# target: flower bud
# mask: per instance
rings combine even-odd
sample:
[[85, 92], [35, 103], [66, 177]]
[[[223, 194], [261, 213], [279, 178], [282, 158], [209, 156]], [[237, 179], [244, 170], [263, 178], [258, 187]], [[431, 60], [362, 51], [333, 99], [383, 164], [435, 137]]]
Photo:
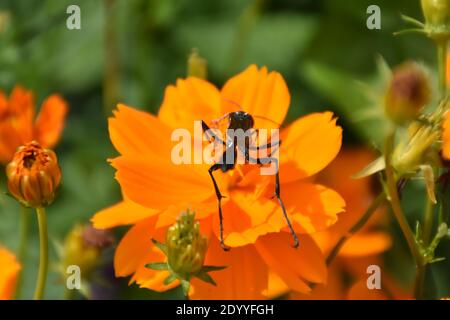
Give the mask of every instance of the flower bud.
[[412, 62], [408, 62], [395, 69], [387, 91], [385, 96], [384, 105], [387, 116], [397, 124], [402, 124], [419, 116], [421, 109], [430, 101], [430, 87], [427, 76], [420, 66]]
[[438, 40], [448, 39], [450, 35], [450, 0], [421, 0], [422, 8], [426, 23], [425, 28], [426, 31], [431, 38]]
[[198, 51], [197, 49], [193, 49], [188, 59], [188, 76], [197, 77], [197, 78], [206, 79], [207, 77], [207, 62], [204, 58], [200, 56]]
[[181, 214], [176, 223], [168, 229], [166, 236], [167, 253], [168, 259], [168, 264], [173, 271], [178, 274], [183, 275], [193, 274], [199, 272], [203, 266], [208, 243], [207, 238], [200, 234], [200, 225], [198, 221], [196, 223], [194, 220], [195, 215], [188, 211]]
[[74, 265], [78, 266], [84, 279], [88, 278], [92, 272], [100, 263], [100, 256], [103, 248], [104, 248], [111, 244], [113, 239], [109, 231], [96, 229], [91, 226], [80, 225], [76, 225], [65, 238], [62, 250], [62, 265], [64, 273], [68, 266]]
[[44, 207], [52, 203], [55, 197], [55, 193], [60, 183], [61, 177], [61, 172], [57, 160], [56, 154], [51, 150], [42, 148], [37, 142], [33, 141], [23, 146], [19, 147], [14, 156], [12, 161], [7, 165], [6, 170], [9, 192], [20, 202], [26, 206], [35, 208]]

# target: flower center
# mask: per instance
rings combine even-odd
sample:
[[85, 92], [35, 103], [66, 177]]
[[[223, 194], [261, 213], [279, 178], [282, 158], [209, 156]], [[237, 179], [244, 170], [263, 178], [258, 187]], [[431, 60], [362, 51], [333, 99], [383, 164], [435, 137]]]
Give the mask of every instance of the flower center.
[[32, 152], [32, 153], [25, 156], [23, 160], [24, 163], [24, 167], [28, 169], [32, 169], [31, 168], [36, 160], [36, 156], [35, 152]]

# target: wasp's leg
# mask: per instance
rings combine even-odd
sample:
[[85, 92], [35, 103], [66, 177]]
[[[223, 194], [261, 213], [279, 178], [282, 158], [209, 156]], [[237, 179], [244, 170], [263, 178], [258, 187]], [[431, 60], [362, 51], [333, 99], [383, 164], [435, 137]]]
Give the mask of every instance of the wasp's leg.
[[280, 146], [281, 144], [281, 140], [278, 140], [274, 142], [268, 142], [267, 144], [254, 146], [250, 146], [249, 149], [252, 150], [257, 150], [257, 151], [274, 147], [275, 146]]
[[279, 203], [283, 213], [285, 219], [292, 235], [294, 239], [293, 247], [296, 248], [299, 246], [299, 240], [292, 225], [287, 213], [284, 203], [281, 198], [280, 188], [279, 173], [279, 168], [278, 159], [270, 156], [266, 158], [253, 158], [249, 156], [248, 152], [246, 152], [246, 156], [247, 160], [254, 162], [258, 164], [268, 164], [273, 162], [276, 166], [275, 183], [275, 196]]
[[214, 164], [214, 165], [210, 167], [208, 171], [211, 178], [212, 179], [215, 191], [218, 201], [219, 216], [220, 226], [220, 240], [221, 246], [224, 251], [229, 251], [231, 247], [229, 247], [224, 244], [223, 233], [223, 217], [222, 210], [221, 201], [224, 197], [221, 193], [218, 186], [213, 174], [213, 172], [220, 169], [222, 165], [218, 164]]
[[216, 135], [210, 127], [202, 120], [202, 128], [207, 138], [208, 139], [210, 140], [212, 138], [220, 143], [224, 145], [226, 145], [224, 141], [217, 135]]

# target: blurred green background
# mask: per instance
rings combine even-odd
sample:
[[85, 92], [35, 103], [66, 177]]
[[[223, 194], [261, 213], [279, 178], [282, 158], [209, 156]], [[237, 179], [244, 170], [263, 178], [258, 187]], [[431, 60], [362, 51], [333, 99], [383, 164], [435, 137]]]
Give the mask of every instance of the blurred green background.
[[[423, 37], [416, 35], [394, 37], [392, 33], [405, 28], [400, 12], [422, 20], [419, 1], [407, 0], [256, 0], [252, 1], [234, 0], [213, 1], [199, 0], [83, 0], [2, 0], [0, 4], [3, 26], [0, 36], [0, 88], [8, 93], [16, 83], [35, 91], [37, 105], [50, 93], [59, 92], [69, 101], [70, 109], [65, 131], [57, 150], [63, 171], [63, 183], [59, 199], [49, 209], [50, 239], [61, 240], [75, 223], [87, 221], [97, 211], [118, 201], [120, 197], [119, 187], [113, 178], [114, 172], [105, 160], [116, 154], [109, 141], [106, 118], [117, 101], [153, 112], [159, 108], [165, 87], [186, 74], [186, 60], [192, 48], [197, 48], [208, 61], [209, 79], [220, 87], [230, 77], [252, 63], [282, 72], [293, 96], [288, 121], [314, 111], [333, 110], [340, 118], [339, 123], [344, 126], [344, 140], [346, 145], [377, 142], [381, 134], [380, 112], [361, 93], [360, 81], [376, 84], [377, 56], [381, 55], [391, 67], [408, 59], [415, 59], [435, 68], [435, 52], [433, 44]], [[0, 195], [0, 241], [12, 249], [17, 248], [18, 220], [18, 203]], [[387, 256], [390, 268], [407, 281], [411, 280], [412, 265], [403, 240], [398, 231], [393, 249]], [[440, 296], [450, 296], [450, 263], [444, 262], [431, 266], [429, 290]], [[37, 267], [38, 243], [36, 233], [31, 236], [28, 266], [25, 276], [24, 296], [31, 299]], [[117, 280], [119, 288], [114, 297], [150, 298], [181, 297], [181, 292], [177, 289], [165, 295], [126, 286], [127, 279]], [[407, 190], [403, 200], [412, 223], [422, 213], [421, 185], [413, 185]], [[66, 25], [66, 7], [75, 3], [81, 7], [81, 30], [67, 30]], [[380, 6], [382, 15], [381, 30], [366, 29], [367, 7], [373, 4]], [[62, 289], [57, 274], [52, 273], [48, 282], [47, 298], [62, 298]], [[450, 247], [448, 241], [440, 247], [439, 254], [450, 256]], [[55, 252], [51, 249], [51, 259], [56, 260]], [[2, 180], [2, 190], [6, 190]]]

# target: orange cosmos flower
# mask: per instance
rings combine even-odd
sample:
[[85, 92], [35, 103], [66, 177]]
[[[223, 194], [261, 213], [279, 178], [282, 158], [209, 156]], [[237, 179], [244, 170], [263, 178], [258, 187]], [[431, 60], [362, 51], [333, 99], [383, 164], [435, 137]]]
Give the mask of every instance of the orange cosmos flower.
[[21, 267], [14, 255], [5, 248], [0, 245], [0, 300], [7, 300], [12, 299], [15, 289], [17, 278]]
[[54, 94], [45, 99], [42, 105], [39, 113], [35, 120], [35, 107], [33, 99], [33, 93], [17, 85], [11, 93], [9, 98], [0, 90], [0, 163], [5, 164], [11, 160], [17, 148], [33, 140], [37, 141], [45, 148], [52, 148], [58, 141], [64, 125], [64, 120], [68, 109], [65, 101], [58, 95]]
[[[291, 298], [296, 299], [381, 299], [406, 297], [404, 293], [400, 290], [398, 285], [387, 275], [383, 265], [381, 254], [389, 249], [392, 243], [392, 239], [386, 232], [388, 221], [385, 216], [384, 208], [380, 207], [362, 229], [347, 241], [330, 267], [328, 280], [326, 284], [316, 286], [311, 295], [291, 294]], [[370, 205], [375, 196], [375, 185], [373, 180], [369, 177], [361, 179], [352, 179], [351, 175], [374, 159], [374, 155], [368, 149], [344, 149], [339, 155], [319, 176], [319, 180], [325, 182], [337, 190], [346, 200], [346, 212], [340, 215], [339, 221], [327, 230], [312, 235], [327, 256], [336, 244], [361, 217], [361, 216]], [[367, 267], [371, 265], [376, 265], [381, 267], [382, 290], [369, 290], [366, 283], [368, 276]]]
[[95, 215], [92, 220], [96, 228], [107, 228], [129, 224], [133, 225], [120, 243], [115, 254], [115, 271], [117, 276], [132, 276], [131, 280], [142, 287], [163, 291], [177, 285], [175, 281], [169, 286], [162, 284], [168, 273], [144, 268], [147, 263], [162, 261], [165, 256], [149, 241], [152, 237], [163, 243], [166, 229], [175, 222], [178, 215], [187, 208], [196, 212], [196, 217], [200, 222], [202, 234], [209, 235], [209, 245], [205, 261], [205, 265], [228, 266], [225, 270], [215, 272], [213, 276], [217, 287], [194, 280], [192, 298], [213, 299], [259, 299], [273, 295], [269, 280], [273, 275], [288, 288], [301, 292], [310, 292], [308, 282], [323, 283], [326, 279], [326, 268], [323, 255], [309, 234], [328, 228], [337, 221], [337, 214], [343, 211], [345, 204], [340, 195], [331, 189], [313, 182], [311, 178], [329, 164], [341, 148], [342, 132], [331, 112], [315, 113], [297, 120], [281, 132], [280, 165], [281, 194], [294, 227], [299, 234], [300, 246], [297, 250], [290, 247], [291, 240], [282, 212], [276, 200], [271, 199], [274, 191], [274, 176], [260, 176], [258, 165], [244, 165], [225, 174], [218, 172], [215, 176], [222, 192], [227, 197], [223, 202], [225, 244], [233, 248], [229, 253], [220, 248], [217, 201], [208, 171], [210, 164], [176, 165], [171, 161], [172, 140], [170, 135], [174, 129], [185, 128], [192, 131], [194, 120], [203, 120], [209, 124], [226, 113], [240, 109], [232, 101], [241, 106], [243, 111], [280, 123], [284, 121], [290, 102], [290, 95], [283, 77], [278, 73], [252, 65], [228, 81], [221, 90], [206, 81], [196, 78], [178, 79], [176, 85], [168, 85], [158, 117], [121, 105], [109, 121], [110, 138], [121, 156], [111, 160], [124, 196], [124, 201]]

